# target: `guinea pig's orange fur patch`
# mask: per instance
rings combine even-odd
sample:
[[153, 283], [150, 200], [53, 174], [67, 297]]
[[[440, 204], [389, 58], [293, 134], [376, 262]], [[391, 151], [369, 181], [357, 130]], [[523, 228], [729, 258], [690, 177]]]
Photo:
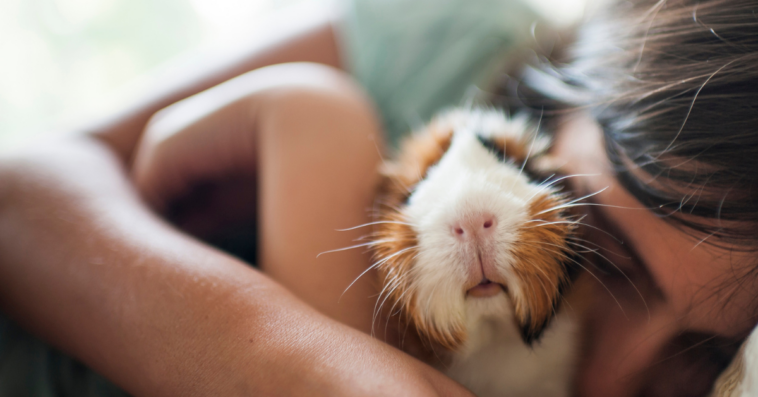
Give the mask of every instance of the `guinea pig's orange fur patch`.
[[528, 335], [538, 335], [552, 317], [561, 293], [561, 286], [568, 282], [564, 263], [569, 259], [565, 253], [569, 252], [568, 239], [575, 225], [567, 220], [562, 210], [552, 210], [565, 202], [561, 196], [556, 194], [545, 194], [532, 200], [528, 209], [530, 222], [526, 223], [520, 231], [520, 243], [516, 245], [513, 254], [515, 259], [514, 274], [519, 278], [521, 289], [520, 294], [511, 294], [515, 313], [518, 322]]

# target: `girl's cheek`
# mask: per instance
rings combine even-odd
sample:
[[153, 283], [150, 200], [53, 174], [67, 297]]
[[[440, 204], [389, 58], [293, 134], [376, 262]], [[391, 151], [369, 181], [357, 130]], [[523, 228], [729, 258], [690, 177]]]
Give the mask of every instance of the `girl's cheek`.
[[[625, 288], [623, 292], [615, 291], [616, 297], [611, 297], [606, 289], [598, 283], [594, 288], [594, 300], [588, 311], [587, 332], [584, 336], [582, 358], [577, 384], [579, 395], [588, 397], [613, 396], [621, 397], [634, 396], [642, 387], [640, 375], [653, 364], [658, 354], [667, 342], [680, 331], [675, 322], [675, 317], [667, 311], [664, 305], [657, 305], [648, 313], [634, 293]], [[615, 281], [605, 286], [611, 289], [614, 285]]]

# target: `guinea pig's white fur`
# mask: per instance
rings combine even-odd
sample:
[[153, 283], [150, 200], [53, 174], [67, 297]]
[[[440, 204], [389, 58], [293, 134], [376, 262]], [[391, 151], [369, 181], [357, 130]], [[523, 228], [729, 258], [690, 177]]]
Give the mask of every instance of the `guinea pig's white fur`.
[[486, 316], [475, 316], [467, 325], [469, 329], [469, 337], [463, 348], [452, 353], [450, 364], [436, 366], [450, 377], [464, 385], [480, 397], [510, 396], [519, 397], [561, 397], [571, 395], [577, 345], [577, 324], [565, 309], [558, 313], [540, 340], [531, 347], [524, 344], [514, 323], [506, 318]]
[[[551, 186], [530, 180], [524, 171], [527, 160], [536, 164], [545, 154], [549, 142], [523, 119], [511, 120], [497, 110], [468, 109], [449, 112], [440, 116], [403, 148], [399, 159], [385, 167], [384, 209], [380, 211], [379, 229], [376, 235], [375, 255], [384, 286], [383, 295], [401, 311], [431, 349], [442, 348], [442, 360], [434, 364], [480, 396], [569, 396], [577, 340], [577, 322], [564, 310], [555, 311], [568, 278], [565, 264], [570, 254], [565, 241], [573, 231], [573, 225], [562, 209], [565, 199]], [[524, 341], [523, 334], [539, 336], [549, 321], [549, 326], [534, 345]], [[487, 148], [488, 141], [499, 142]], [[487, 292], [475, 296], [474, 290]]]

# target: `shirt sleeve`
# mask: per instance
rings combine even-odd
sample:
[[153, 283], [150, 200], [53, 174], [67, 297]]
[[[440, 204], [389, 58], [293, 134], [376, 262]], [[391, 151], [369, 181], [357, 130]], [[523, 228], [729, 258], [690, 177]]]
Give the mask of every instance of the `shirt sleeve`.
[[395, 144], [401, 135], [426, 121], [440, 109], [461, 104], [468, 91], [477, 86], [486, 86], [510, 52], [528, 41], [531, 28], [538, 18], [535, 12], [518, 0], [343, 0], [344, 18], [338, 30], [338, 37], [346, 66], [367, 91], [379, 108], [390, 142]]

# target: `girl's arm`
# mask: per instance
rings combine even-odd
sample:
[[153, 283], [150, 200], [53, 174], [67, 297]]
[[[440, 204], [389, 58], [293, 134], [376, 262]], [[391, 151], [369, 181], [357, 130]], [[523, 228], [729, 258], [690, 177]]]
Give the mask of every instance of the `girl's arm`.
[[[155, 208], [168, 209], [177, 224], [203, 239], [242, 226], [257, 226], [257, 257], [251, 259], [267, 274], [310, 305], [332, 318], [368, 333], [383, 332], [384, 326], [372, 327], [377, 294], [375, 276], [370, 270], [370, 255], [362, 248], [340, 250], [360, 243], [362, 237], [371, 232], [371, 227], [357, 227], [371, 222], [370, 210], [375, 199], [381, 148], [380, 127], [370, 101], [349, 76], [333, 68], [313, 63], [289, 63], [266, 67], [250, 72], [179, 102], [161, 111], [150, 123], [140, 144], [133, 166], [133, 175], [137, 189]], [[338, 252], [318, 255], [331, 250]]]
[[134, 395], [145, 396], [354, 395], [450, 395], [462, 389], [444, 376], [378, 341], [316, 313], [259, 272], [170, 228], [144, 207], [127, 179], [122, 165], [106, 146], [85, 138], [52, 144], [4, 159], [0, 163], [0, 308], [27, 328], [81, 360]]
[[175, 83], [168, 83], [128, 109], [86, 130], [91, 133], [0, 158], [0, 289], [0, 308], [33, 332], [94, 368], [134, 395], [452, 395], [462, 390], [447, 378], [383, 344], [315, 312], [259, 272], [184, 235], [155, 217], [140, 201], [126, 175], [126, 166], [148, 118], [159, 108], [247, 70], [275, 62], [304, 60], [329, 63], [337, 60], [330, 25], [324, 21], [284, 32], [275, 40], [262, 41], [240, 57], [234, 56], [213, 66], [200, 66], [197, 70], [179, 73]]

